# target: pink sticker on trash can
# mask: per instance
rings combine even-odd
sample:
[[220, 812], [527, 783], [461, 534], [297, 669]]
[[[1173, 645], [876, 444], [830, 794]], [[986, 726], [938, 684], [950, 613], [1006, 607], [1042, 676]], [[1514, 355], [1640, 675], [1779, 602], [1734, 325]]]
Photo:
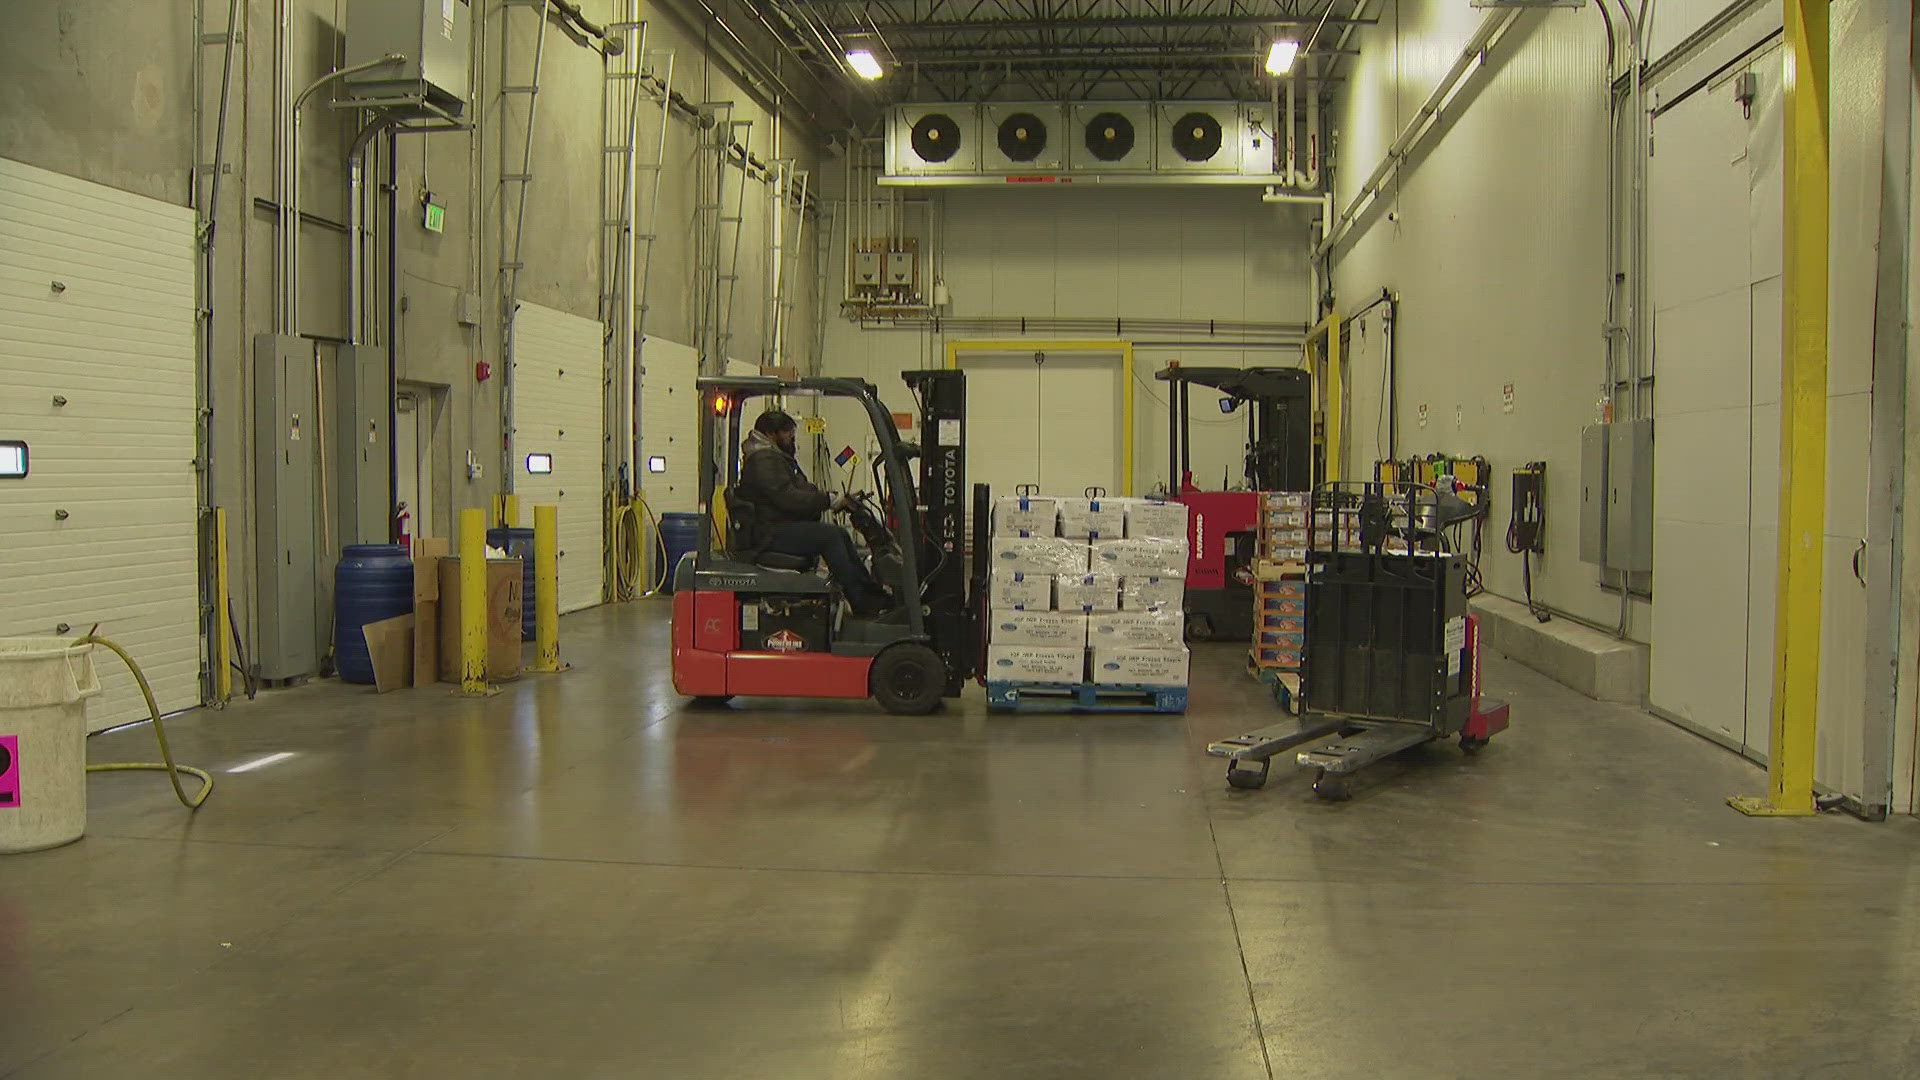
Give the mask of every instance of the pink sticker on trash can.
[[18, 808], [21, 800], [19, 778], [20, 774], [18, 758], [18, 737], [12, 735], [0, 736], [0, 810]]

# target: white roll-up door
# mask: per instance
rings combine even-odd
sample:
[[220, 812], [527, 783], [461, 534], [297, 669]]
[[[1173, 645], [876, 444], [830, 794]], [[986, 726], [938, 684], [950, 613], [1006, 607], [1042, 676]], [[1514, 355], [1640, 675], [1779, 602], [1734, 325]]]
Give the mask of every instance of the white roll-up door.
[[[194, 213], [190, 210], [0, 158], [0, 440], [26, 444], [27, 476], [0, 483], [0, 636], [78, 636], [94, 627], [127, 648], [146, 673], [161, 709], [171, 712], [199, 704], [200, 645], [197, 614], [195, 473]], [[144, 718], [147, 709], [120, 661], [102, 651], [96, 655], [105, 690], [89, 705], [93, 730]]]
[[[514, 491], [519, 495], [521, 525], [531, 526], [534, 505], [546, 504], [558, 506], [559, 610], [566, 613], [601, 603], [603, 574], [601, 485], [603, 444], [602, 324], [523, 301], [518, 307], [513, 329]], [[532, 468], [551, 468], [550, 472], [532, 472]]]
[[697, 354], [691, 347], [650, 335], [643, 343], [641, 421], [642, 457], [640, 484], [648, 505], [655, 514], [698, 510], [698, 473], [696, 468], [699, 402], [696, 381], [698, 366]]

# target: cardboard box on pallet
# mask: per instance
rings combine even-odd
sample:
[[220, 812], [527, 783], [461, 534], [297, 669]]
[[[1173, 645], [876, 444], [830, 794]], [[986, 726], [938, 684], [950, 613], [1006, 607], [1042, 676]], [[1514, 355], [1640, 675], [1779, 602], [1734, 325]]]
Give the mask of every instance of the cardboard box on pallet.
[[1171, 648], [1161, 647], [1111, 647], [1097, 648], [1092, 651], [1093, 682], [1104, 685], [1188, 686], [1189, 654], [1185, 646]]
[[1141, 647], [1175, 648], [1183, 645], [1184, 615], [1176, 610], [1139, 610], [1093, 615], [1088, 618], [1088, 645], [1095, 649], [1114, 647], [1128, 648]]
[[1082, 646], [1047, 646], [988, 643], [985, 677], [993, 681], [1069, 683], [1077, 684], [1085, 681], [1086, 649]]
[[1125, 507], [1121, 500], [1105, 498], [1058, 498], [1060, 537], [1081, 540], [1124, 537]]
[[1121, 577], [1121, 610], [1162, 610], [1179, 611], [1184, 605], [1184, 578], [1137, 574]]
[[1091, 567], [1096, 570], [1105, 570], [1123, 576], [1136, 575], [1170, 577], [1184, 577], [1187, 561], [1186, 542], [1156, 539], [1096, 540], [1092, 545]]
[[1088, 640], [1088, 616], [1069, 611], [998, 610], [990, 613], [988, 634], [992, 643], [1002, 645], [1021, 645], [1084, 648]]
[[1185, 543], [1188, 538], [1188, 509], [1183, 503], [1131, 498], [1125, 502], [1125, 537], [1133, 539], [1162, 539]]
[[1118, 609], [1120, 582], [1115, 575], [1103, 571], [1083, 574], [1063, 574], [1055, 578], [1055, 605], [1058, 610], [1091, 613], [1113, 612]]
[[1052, 608], [1052, 590], [1054, 577], [1050, 574], [1030, 574], [1015, 570], [997, 568], [991, 571], [989, 582], [989, 606], [992, 611], [1017, 609], [1046, 611]]
[[1057, 500], [1047, 497], [1014, 495], [996, 497], [993, 516], [993, 536], [998, 537], [1050, 537], [1056, 535], [1058, 507]]
[[990, 563], [995, 570], [1012, 570], [1034, 575], [1083, 574], [1089, 571], [1087, 542], [1048, 536], [1028, 537], [997, 537], [993, 539]]

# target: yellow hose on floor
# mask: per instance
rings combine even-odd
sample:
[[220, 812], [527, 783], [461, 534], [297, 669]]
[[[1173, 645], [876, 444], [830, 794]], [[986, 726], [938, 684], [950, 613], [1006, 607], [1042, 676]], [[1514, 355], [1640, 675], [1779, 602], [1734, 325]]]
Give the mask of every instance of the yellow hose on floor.
[[[112, 651], [128, 666], [147, 704], [163, 761], [147, 763], [107, 763], [87, 766], [86, 772], [162, 771], [167, 772], [177, 799], [190, 810], [197, 810], [210, 795], [214, 782], [210, 774], [198, 768], [176, 764], [173, 760], [156, 701], [144, 673], [126, 651], [116, 643], [104, 637], [90, 634], [77, 640], [76, 645], [102, 645]], [[178, 776], [182, 772], [203, 781], [200, 791], [190, 798], [186, 793]]]

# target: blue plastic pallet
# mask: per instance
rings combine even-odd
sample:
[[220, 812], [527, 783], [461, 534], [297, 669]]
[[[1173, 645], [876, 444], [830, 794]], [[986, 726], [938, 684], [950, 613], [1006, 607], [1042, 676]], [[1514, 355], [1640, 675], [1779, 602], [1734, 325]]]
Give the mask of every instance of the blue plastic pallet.
[[1185, 713], [1189, 691], [1184, 687], [1074, 683], [1039, 683], [990, 680], [986, 683], [989, 709], [1024, 711], [1118, 712]]

